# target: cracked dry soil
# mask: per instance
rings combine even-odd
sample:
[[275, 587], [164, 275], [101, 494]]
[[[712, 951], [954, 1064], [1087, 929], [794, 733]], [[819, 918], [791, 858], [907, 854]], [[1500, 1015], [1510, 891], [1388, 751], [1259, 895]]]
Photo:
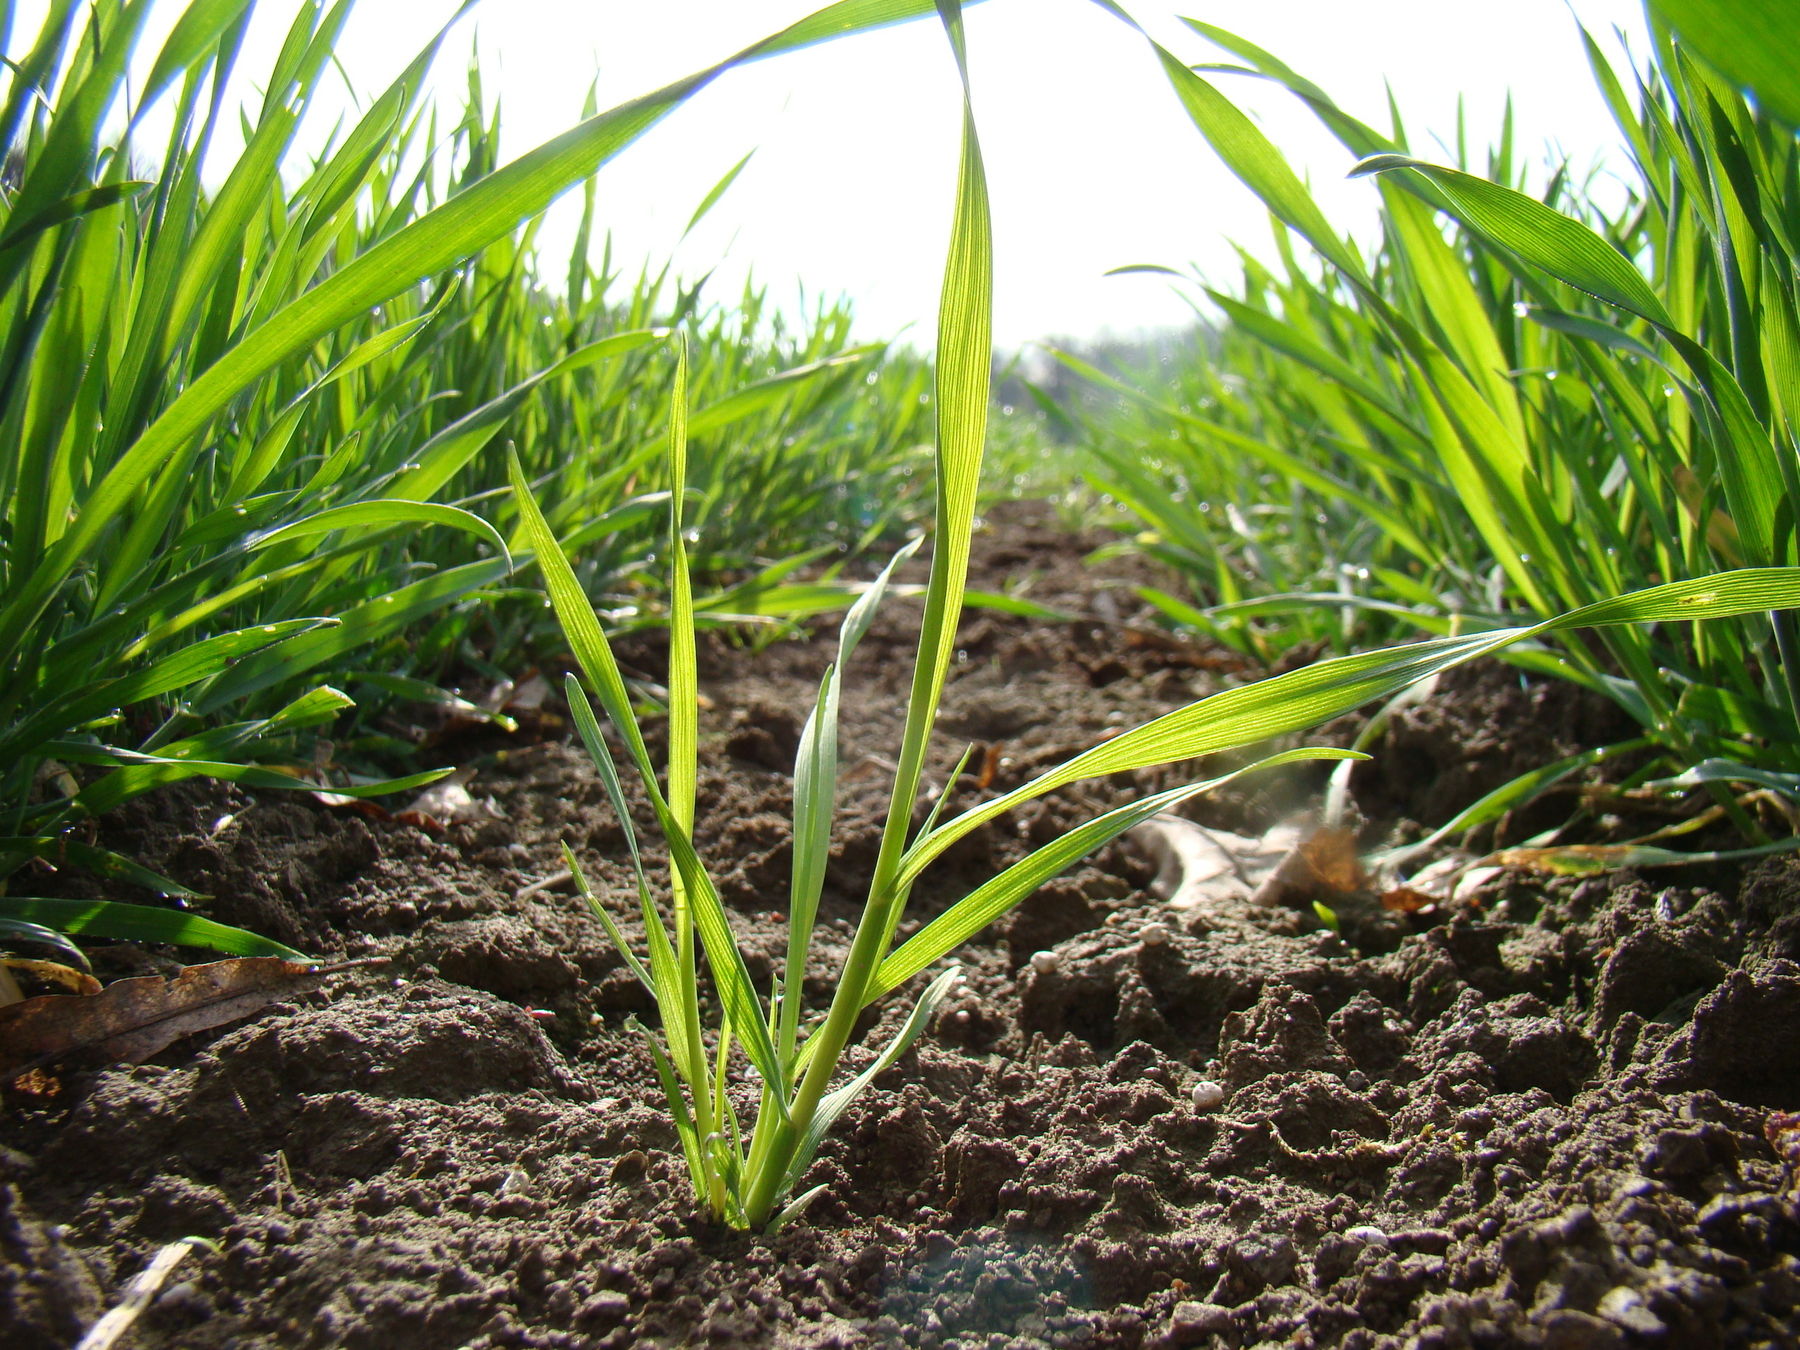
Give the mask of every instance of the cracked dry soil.
[[[1123, 842], [1059, 878], [959, 955], [968, 977], [927, 1034], [842, 1120], [807, 1181], [830, 1185], [801, 1226], [772, 1238], [716, 1230], [696, 1217], [646, 1052], [625, 1021], [650, 1010], [598, 925], [566, 891], [519, 892], [555, 870], [566, 837], [626, 915], [622, 835], [577, 751], [544, 729], [469, 747], [474, 791], [502, 815], [434, 834], [297, 800], [217, 788], [167, 792], [111, 821], [108, 841], [214, 896], [206, 912], [324, 955], [390, 959], [141, 1064], [66, 1072], [60, 1098], [10, 1104], [0, 1123], [0, 1337], [9, 1350], [70, 1346], [161, 1243], [197, 1233], [222, 1249], [190, 1261], [131, 1333], [138, 1347], [601, 1347], [697, 1345], [991, 1347], [1732, 1347], [1800, 1345], [1800, 1229], [1785, 1112], [1800, 1108], [1800, 867], [1781, 859], [1738, 873], [1500, 880], [1473, 906], [1340, 939], [1298, 910], [1226, 900], [1175, 914], [1151, 892], [1152, 865]], [[1242, 673], [1229, 657], [1133, 631], [1130, 563], [1096, 566], [1038, 510], [999, 509], [977, 541], [977, 585], [1015, 589], [1083, 616], [1060, 626], [971, 611], [947, 698], [937, 782], [970, 740], [996, 793], [1115, 729], [1166, 711]], [[792, 754], [830, 634], [761, 650], [706, 643], [701, 840], [759, 979], [779, 960]], [[1497, 666], [1456, 677], [1397, 731], [1400, 765], [1359, 771], [1357, 795], [1430, 825], [1472, 798], [1487, 777], [1562, 754], [1591, 711]], [[875, 847], [908, 674], [912, 611], [894, 603], [848, 672], [843, 810], [808, 1001], [821, 1006]], [[970, 837], [920, 887], [909, 922], [929, 915], [1051, 833], [1172, 776], [1090, 785]], [[1190, 809], [1204, 823], [1251, 831], [1317, 796], [1317, 775], [1255, 781]], [[1191, 1089], [1205, 1078], [1226, 1090], [1216, 1110], [1197, 1109]], [[893, 999], [870, 1034], [891, 1033], [908, 1007]], [[661, 654], [639, 642], [633, 663], [657, 673]]]

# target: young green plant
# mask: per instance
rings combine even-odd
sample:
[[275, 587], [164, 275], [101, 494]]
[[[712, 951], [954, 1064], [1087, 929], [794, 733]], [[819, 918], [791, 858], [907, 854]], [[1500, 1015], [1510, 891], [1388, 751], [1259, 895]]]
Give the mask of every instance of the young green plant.
[[[511, 474], [526, 537], [575, 656], [657, 819], [671, 861], [667, 916], [652, 892], [611, 748], [581, 682], [565, 683], [574, 720], [626, 834], [646, 943], [640, 956], [569, 850], [569, 868], [627, 964], [655, 1001], [663, 1026], [646, 1034], [699, 1203], [715, 1220], [742, 1228], [777, 1226], [797, 1214], [819, 1189], [793, 1197], [823, 1137], [844, 1110], [922, 1031], [957, 976], [943, 969], [928, 983], [899, 1032], [846, 1083], [836, 1079], [859, 1013], [943, 958], [1067, 866], [1124, 831], [1235, 775], [1176, 787], [1107, 812], [1043, 846], [965, 895], [896, 946], [909, 897], [925, 869], [959, 838], [1005, 812], [1078, 780], [1172, 764], [1286, 735], [1392, 694], [1438, 671], [1526, 638], [1585, 624], [1627, 624], [1742, 613], [1800, 601], [1800, 569], [1766, 569], [1707, 578], [1616, 599], [1533, 625], [1337, 659], [1204, 699], [1094, 747], [1013, 790], [941, 821], [947, 792], [913, 831], [931, 729], [950, 665], [964, 592], [986, 423], [990, 361], [991, 243], [985, 179], [967, 95], [967, 67], [958, 5], [946, 0], [940, 7], [964, 87], [962, 162], [939, 318], [936, 530], [908, 708], [881, 847], [866, 885], [864, 908], [823, 1017], [806, 1022], [800, 996], [827, 862], [836, 786], [837, 716], [843, 670], [889, 584], [894, 564], [869, 586], [842, 623], [837, 660], [826, 670], [797, 755], [787, 959], [765, 996], [755, 988], [716, 889], [694, 845], [698, 732], [697, 668], [683, 495], [687, 455], [686, 356], [678, 344], [668, 432], [671, 592], [668, 763], [659, 778], [617, 662], [570, 565], [515, 459]], [[746, 1136], [738, 1112], [738, 1051], [755, 1078], [755, 1124]], [[1341, 749], [1299, 749], [1272, 755], [1249, 767], [1355, 755]], [[700, 953], [713, 986], [716, 1026], [702, 1026]]]

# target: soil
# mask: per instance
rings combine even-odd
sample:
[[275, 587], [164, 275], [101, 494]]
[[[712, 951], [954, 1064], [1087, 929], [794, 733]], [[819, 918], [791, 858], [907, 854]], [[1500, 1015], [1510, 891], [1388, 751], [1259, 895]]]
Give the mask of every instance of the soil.
[[[634, 936], [622, 834], [582, 757], [549, 714], [515, 735], [445, 741], [491, 814], [440, 829], [221, 787], [175, 789], [121, 811], [103, 840], [211, 895], [198, 909], [329, 958], [387, 958], [138, 1065], [64, 1070], [59, 1095], [10, 1101], [0, 1124], [0, 1338], [10, 1350], [71, 1346], [163, 1243], [198, 1234], [219, 1249], [188, 1260], [130, 1333], [138, 1347], [1113, 1346], [1800, 1346], [1800, 1223], [1794, 1187], [1800, 1101], [1800, 867], [1785, 859], [1703, 877], [1672, 871], [1560, 881], [1506, 873], [1464, 904], [1327, 931], [1311, 910], [1236, 896], [1177, 911], [1160, 899], [1147, 851], [1124, 840], [1050, 884], [957, 956], [968, 976], [921, 1040], [842, 1118], [805, 1183], [829, 1187], [800, 1223], [771, 1238], [719, 1229], [698, 1217], [635, 1018], [652, 1012], [600, 927], [566, 887], [545, 887], [567, 839]], [[1066, 624], [971, 610], [950, 684], [933, 782], [941, 787], [964, 743], [979, 745], [952, 805], [1000, 791], [1103, 736], [1252, 673], [1227, 656], [1135, 628], [1135, 565], [1020, 505], [997, 509], [977, 542], [975, 583], [1075, 612]], [[705, 643], [700, 840], [759, 980], [780, 960], [793, 751], [833, 637]], [[1502, 775], [1568, 752], [1594, 724], [1568, 693], [1493, 666], [1451, 681], [1393, 732], [1396, 763], [1352, 781], [1371, 823], [1366, 840], [1433, 825]], [[847, 673], [842, 814], [807, 999], [822, 1007], [874, 851], [903, 707], [915, 607], [893, 603]], [[1075, 820], [1176, 779], [1173, 773], [1089, 785], [975, 834], [920, 883], [909, 926]], [[1317, 766], [1200, 801], [1187, 814], [1215, 828], [1253, 832], [1319, 798]], [[848, 1058], [862, 1064], [911, 1009], [898, 995]], [[653, 678], [661, 655], [639, 640], [626, 664]], [[164, 958], [114, 948], [114, 963]]]

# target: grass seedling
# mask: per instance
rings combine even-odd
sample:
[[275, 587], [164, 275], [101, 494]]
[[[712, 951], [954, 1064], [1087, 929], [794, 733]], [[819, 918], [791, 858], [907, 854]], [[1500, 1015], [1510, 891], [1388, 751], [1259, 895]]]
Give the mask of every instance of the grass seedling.
[[[677, 345], [668, 441], [671, 586], [668, 763], [658, 776], [616, 659], [516, 460], [511, 475], [524, 529], [571, 647], [657, 818], [672, 864], [666, 907], [651, 891], [613, 754], [587, 693], [573, 676], [565, 684], [574, 720], [627, 835], [647, 949], [636, 953], [570, 851], [567, 864], [617, 948], [657, 1005], [662, 1029], [646, 1033], [699, 1203], [714, 1220], [744, 1229], [778, 1226], [797, 1215], [818, 1189], [794, 1196], [823, 1137], [847, 1106], [922, 1033], [956, 976], [953, 967], [934, 976], [898, 1033], [848, 1082], [835, 1081], [859, 1013], [929, 968], [1063, 869], [1125, 830], [1224, 781], [1218, 778], [1173, 788], [1108, 812], [1050, 842], [956, 901], [898, 946], [894, 944], [912, 889], [925, 869], [959, 838], [1009, 810], [1078, 780], [1174, 763], [1292, 733], [1385, 697], [1453, 664], [1570, 627], [1706, 618], [1800, 603], [1800, 569], [1765, 569], [1705, 578], [1614, 599], [1535, 624], [1334, 659], [1260, 683], [1228, 690], [1108, 740], [1002, 795], [940, 821], [941, 797], [916, 833], [912, 828], [929, 738], [953, 652], [964, 594], [989, 397], [991, 261], [989, 210], [980, 150], [967, 100], [968, 77], [959, 5], [939, 5], [965, 92], [961, 171], [941, 303], [937, 366], [936, 530], [907, 715], [883, 837], [856, 932], [823, 1017], [807, 1021], [799, 999], [828, 858], [837, 779], [837, 712], [843, 669], [888, 586], [892, 566], [868, 587], [842, 623], [838, 652], [804, 728], [794, 775], [795, 812], [786, 963], [765, 996], [754, 987], [716, 890], [693, 844], [697, 774], [697, 678], [683, 485], [687, 469], [686, 355]], [[734, 1093], [739, 1050], [755, 1081], [754, 1128], [743, 1130]], [[1272, 755], [1251, 768], [1307, 759], [1356, 757], [1349, 750], [1299, 749]], [[718, 1024], [703, 1026], [699, 956], [704, 952]]]

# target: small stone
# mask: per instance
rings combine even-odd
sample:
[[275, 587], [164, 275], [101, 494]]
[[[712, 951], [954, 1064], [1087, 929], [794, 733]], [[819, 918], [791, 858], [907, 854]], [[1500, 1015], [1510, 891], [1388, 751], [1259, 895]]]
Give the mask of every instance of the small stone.
[[1177, 1304], [1165, 1329], [1151, 1344], [1161, 1347], [1184, 1347], [1199, 1344], [1210, 1338], [1230, 1331], [1234, 1325], [1232, 1309], [1212, 1303], [1188, 1301]]
[[1056, 952], [1048, 950], [1041, 950], [1031, 955], [1030, 962], [1034, 970], [1040, 975], [1048, 975], [1056, 971], [1060, 965], [1060, 957]]
[[1159, 923], [1152, 923], [1145, 926], [1139, 934], [1141, 944], [1146, 947], [1159, 947], [1167, 944], [1170, 939], [1170, 933], [1166, 926]]
[[1365, 1245], [1388, 1246], [1390, 1237], [1381, 1229], [1371, 1225], [1359, 1225], [1344, 1229], [1343, 1237]]
[[1647, 1337], [1661, 1337], [1667, 1334], [1668, 1327], [1651, 1309], [1638, 1291], [1622, 1284], [1612, 1289], [1599, 1300], [1595, 1310], [1600, 1316], [1636, 1335]]
[[577, 1312], [575, 1321], [579, 1324], [590, 1325], [602, 1324], [613, 1325], [622, 1322], [630, 1311], [630, 1299], [626, 1294], [616, 1291], [601, 1291], [586, 1301]]
[[1177, 1305], [1171, 1317], [1172, 1325], [1186, 1330], [1217, 1334], [1229, 1329], [1233, 1321], [1233, 1309], [1224, 1306], [1205, 1302], [1189, 1301]]
[[1218, 1083], [1211, 1080], [1201, 1080], [1195, 1083], [1191, 1091], [1192, 1100], [1196, 1109], [1203, 1112], [1215, 1111], [1223, 1105], [1226, 1096], [1224, 1088]]

